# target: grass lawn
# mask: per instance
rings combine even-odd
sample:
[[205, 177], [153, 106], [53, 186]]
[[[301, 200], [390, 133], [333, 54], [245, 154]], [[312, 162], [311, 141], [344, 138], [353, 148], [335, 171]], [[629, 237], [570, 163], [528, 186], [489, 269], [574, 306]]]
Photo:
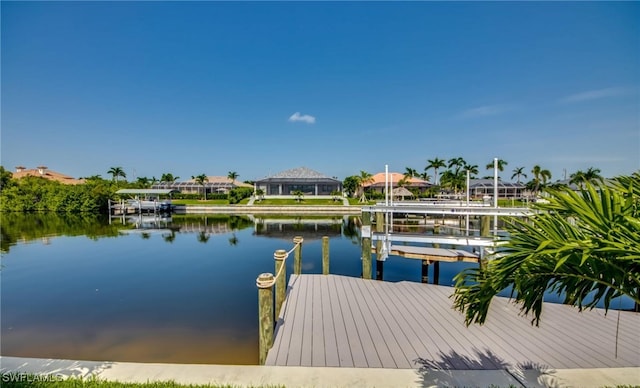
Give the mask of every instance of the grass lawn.
[[361, 203], [359, 200], [359, 198], [348, 198], [349, 204], [353, 206], [373, 205], [375, 205], [378, 200], [369, 200], [365, 203]]
[[255, 201], [253, 205], [260, 206], [343, 206], [342, 201], [334, 201], [330, 199], [306, 198], [301, 201], [297, 201], [296, 199], [286, 199], [265, 199], [261, 201]]
[[[177, 205], [229, 205], [229, 201], [226, 199], [202, 200], [185, 199], [176, 199], [172, 200], [172, 204]], [[249, 202], [249, 198], [244, 198], [246, 199], [241, 200], [239, 204], [241, 205], [245, 205]]]
[[[54, 375], [49, 376], [43, 375], [19, 374], [11, 374], [3, 373], [1, 377], [0, 384], [3, 387], [22, 388], [30, 387], [55, 388], [162, 388], [233, 388], [239, 386], [231, 385], [193, 384], [180, 384], [173, 381], [152, 382], [142, 383], [126, 383], [107, 381], [94, 378], [77, 378], [59, 379]], [[264, 388], [269, 387], [284, 387], [282, 386], [259, 386]]]

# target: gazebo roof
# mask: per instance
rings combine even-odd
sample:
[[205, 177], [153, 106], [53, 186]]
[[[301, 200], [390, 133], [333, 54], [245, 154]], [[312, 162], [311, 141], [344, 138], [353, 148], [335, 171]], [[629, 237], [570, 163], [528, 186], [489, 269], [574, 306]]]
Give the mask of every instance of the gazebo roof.
[[393, 189], [392, 193], [394, 197], [413, 197], [414, 195], [413, 193], [406, 188], [404, 187], [398, 187]]

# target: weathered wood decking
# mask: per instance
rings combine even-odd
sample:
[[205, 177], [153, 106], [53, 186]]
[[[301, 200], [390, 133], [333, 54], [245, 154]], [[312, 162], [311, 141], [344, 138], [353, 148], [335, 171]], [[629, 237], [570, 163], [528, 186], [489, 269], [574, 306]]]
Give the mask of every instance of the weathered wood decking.
[[616, 331], [618, 311], [611, 311], [605, 316], [603, 310], [597, 309], [580, 313], [570, 306], [545, 303], [540, 327], [530, 325], [530, 318], [519, 316], [519, 309], [505, 298], [496, 298], [493, 302], [485, 325], [464, 327], [462, 315], [452, 309], [452, 288], [408, 282], [393, 283], [333, 275], [292, 275], [289, 284], [289, 291], [277, 325], [274, 345], [268, 355], [266, 365], [407, 368], [462, 369], [549, 368], [594, 368], [640, 366], [640, 313], [620, 312], [616, 358]]

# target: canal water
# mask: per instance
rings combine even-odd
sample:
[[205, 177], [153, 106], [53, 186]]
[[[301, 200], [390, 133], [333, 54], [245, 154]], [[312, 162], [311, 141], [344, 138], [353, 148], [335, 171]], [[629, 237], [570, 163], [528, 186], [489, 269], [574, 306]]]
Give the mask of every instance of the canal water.
[[[169, 220], [134, 217], [125, 221], [76, 216], [5, 214], [2, 221], [1, 314], [2, 356], [148, 362], [258, 364], [258, 329], [256, 277], [263, 272], [274, 272], [273, 252], [278, 249], [292, 249], [295, 235], [303, 236], [303, 273], [322, 273], [321, 237], [330, 236], [330, 273], [358, 277], [362, 275], [359, 231], [352, 217], [300, 217], [292, 218], [217, 216], [174, 216]], [[421, 261], [390, 256], [385, 265], [383, 278], [388, 281], [421, 281]], [[450, 285], [455, 274], [471, 264], [443, 263], [440, 269], [440, 284]], [[292, 272], [293, 260], [287, 260], [288, 273]]]
[[[361, 252], [359, 234], [354, 218], [343, 216], [281, 218], [277, 217], [212, 215], [174, 216], [170, 219], [157, 219], [153, 217], [134, 217], [125, 220], [49, 214], [3, 214], [0, 225], [2, 257], [0, 263], [1, 296], [1, 355], [9, 356], [108, 361], [236, 364], [258, 364], [258, 318], [256, 278], [262, 272], [275, 272], [273, 252], [278, 249], [291, 250], [294, 236], [303, 236], [303, 273], [322, 273], [321, 237], [330, 236], [330, 273], [356, 277], [362, 277]], [[384, 281], [421, 281], [421, 261], [390, 256], [384, 264]], [[454, 275], [476, 263], [440, 263], [439, 285], [452, 286]], [[441, 227], [441, 234], [453, 233], [457, 229]], [[293, 260], [287, 260], [288, 274], [293, 271]], [[627, 300], [620, 308], [629, 308], [633, 305]], [[407, 231], [415, 232], [416, 226], [408, 226]], [[554, 301], [558, 298], [550, 295], [547, 300]], [[434, 280], [430, 270], [430, 283]]]

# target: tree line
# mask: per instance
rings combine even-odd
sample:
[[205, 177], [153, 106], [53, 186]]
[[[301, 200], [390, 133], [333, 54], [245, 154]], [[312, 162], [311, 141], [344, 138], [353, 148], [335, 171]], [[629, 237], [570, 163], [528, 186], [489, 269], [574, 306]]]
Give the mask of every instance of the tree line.
[[[37, 212], [46, 211], [62, 213], [107, 213], [109, 199], [117, 199], [116, 191], [123, 188], [138, 189], [149, 189], [155, 184], [173, 184], [180, 178], [170, 173], [163, 173], [160, 178], [137, 177], [135, 181], [126, 181], [127, 176], [122, 167], [111, 167], [107, 172], [112, 179], [104, 179], [100, 174], [81, 178], [85, 183], [70, 185], [36, 176], [29, 176], [19, 179], [14, 179], [11, 172], [0, 166], [0, 212]], [[230, 203], [237, 203], [253, 194], [253, 189], [247, 188], [236, 188], [225, 194], [217, 194], [219, 198], [228, 199]], [[208, 180], [205, 173], [192, 177], [197, 185], [202, 185], [202, 195], [206, 199], [205, 186]], [[234, 181], [240, 176], [236, 172], [232, 171], [228, 173], [228, 178]]]
[[[411, 178], [418, 178], [434, 185], [424, 194], [428, 196], [436, 194], [442, 190], [459, 193], [466, 189], [467, 170], [471, 179], [478, 179], [480, 172], [478, 165], [468, 163], [464, 158], [460, 157], [451, 158], [447, 160], [437, 157], [432, 159], [428, 159], [422, 171], [411, 167], [406, 167], [403, 178], [396, 185], [401, 186], [409, 186]], [[586, 182], [594, 183], [604, 181], [599, 168], [590, 167], [585, 171], [579, 170], [570, 175], [568, 182], [558, 183], [551, 183], [552, 173], [547, 169], [535, 164], [529, 173], [523, 165], [512, 169], [511, 179], [515, 179], [518, 184], [522, 183], [536, 196], [543, 188], [557, 188], [562, 185], [571, 184], [582, 185]], [[357, 197], [365, 194], [365, 187], [372, 182], [373, 175], [361, 169], [360, 174], [346, 177], [343, 183], [344, 190], [351, 196]], [[497, 159], [497, 168], [499, 172], [504, 172], [508, 162], [502, 159]], [[494, 160], [486, 164], [485, 170], [494, 170]], [[493, 179], [494, 175], [483, 175], [481, 179]], [[523, 182], [527, 177], [532, 177], [529, 181]], [[375, 196], [374, 193], [367, 194]]]

